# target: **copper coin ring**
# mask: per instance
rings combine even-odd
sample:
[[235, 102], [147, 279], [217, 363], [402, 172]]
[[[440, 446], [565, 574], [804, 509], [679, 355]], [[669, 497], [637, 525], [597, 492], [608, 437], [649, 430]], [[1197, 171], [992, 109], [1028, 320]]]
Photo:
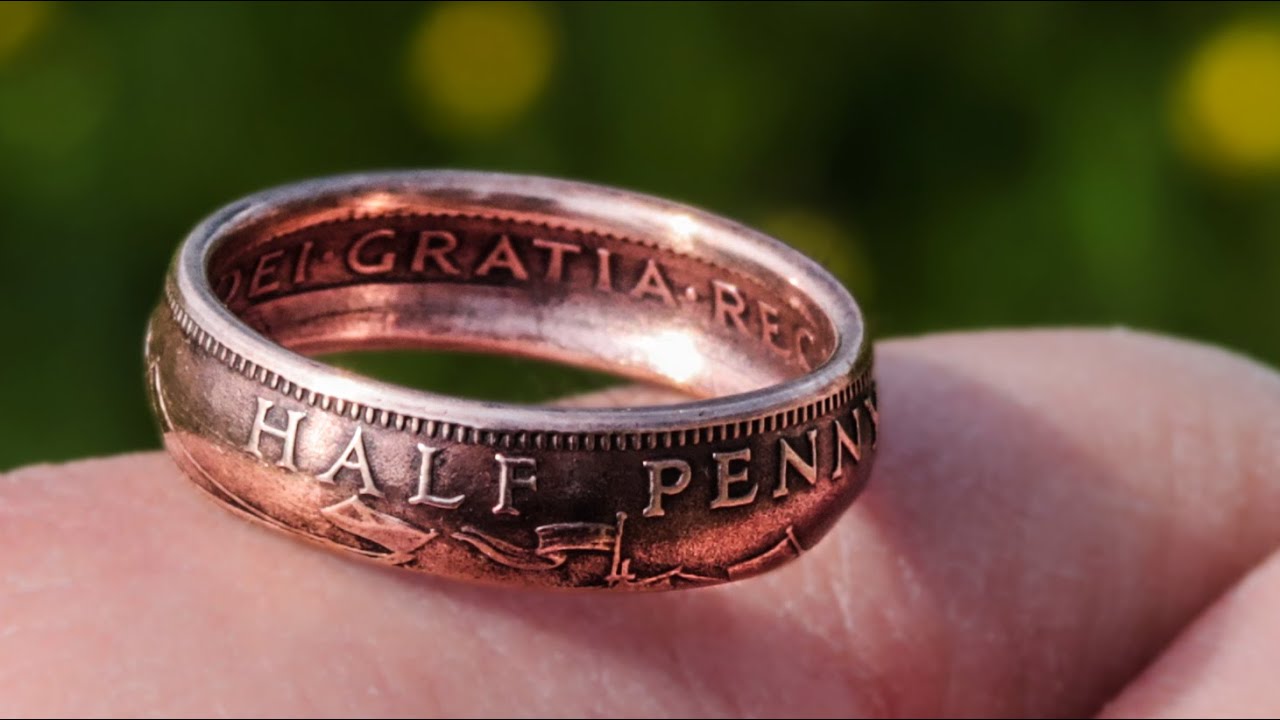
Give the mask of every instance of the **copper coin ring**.
[[[850, 294], [820, 266], [777, 240], [705, 211], [651, 197], [595, 185], [535, 177], [451, 171], [417, 171], [352, 175], [297, 183], [256, 194], [220, 209], [191, 231], [174, 258], [146, 340], [148, 384], [165, 445], [185, 473], [213, 497], [244, 516], [319, 544], [386, 564], [461, 579], [528, 587], [652, 590], [707, 586], [754, 575], [798, 556], [822, 537], [864, 487], [876, 449], [879, 419], [862, 314]], [[481, 402], [391, 385], [312, 360], [325, 352], [397, 348], [460, 349], [545, 358], [677, 388], [696, 399], [676, 404], [621, 408], [551, 407]]]

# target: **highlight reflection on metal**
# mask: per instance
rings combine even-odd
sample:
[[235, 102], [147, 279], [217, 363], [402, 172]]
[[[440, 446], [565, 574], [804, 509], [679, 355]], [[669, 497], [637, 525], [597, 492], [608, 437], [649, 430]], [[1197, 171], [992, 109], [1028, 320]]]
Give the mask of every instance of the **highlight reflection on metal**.
[[697, 223], [691, 215], [684, 213], [677, 213], [669, 216], [668, 223], [670, 230], [670, 240], [673, 250], [680, 252], [691, 252], [694, 248], [694, 238], [697, 227]]
[[[339, 177], [286, 186], [233, 203], [195, 227], [175, 259], [148, 334], [148, 383], [167, 447], [192, 479], [229, 507], [253, 519], [326, 545], [401, 567], [465, 579], [535, 586], [652, 589], [705, 585], [750, 576], [796, 556], [819, 539], [864, 486], [877, 443], [878, 418], [869, 351], [858, 307], [824, 270], [780, 243], [712, 214], [653, 198], [589, 185], [539, 178], [460, 172], [414, 172]], [[531, 407], [475, 402], [388, 385], [322, 365], [301, 353], [384, 347], [446, 347], [541, 356], [671, 385], [702, 399], [674, 405], [600, 409]]]
[[659, 331], [641, 345], [649, 355], [648, 363], [677, 385], [685, 386], [705, 369], [706, 359], [696, 346], [693, 339], [688, 333], [674, 330]]

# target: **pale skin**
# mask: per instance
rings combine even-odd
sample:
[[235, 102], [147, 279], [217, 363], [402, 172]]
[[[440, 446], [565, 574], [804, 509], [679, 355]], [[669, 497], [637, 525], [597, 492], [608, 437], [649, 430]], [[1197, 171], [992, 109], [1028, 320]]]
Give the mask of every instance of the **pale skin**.
[[[877, 350], [882, 427], [879, 459], [868, 490], [828, 537], [800, 560], [754, 580], [691, 592], [628, 596], [511, 591], [434, 580], [324, 552], [232, 516], [204, 497], [158, 452], [24, 468], [0, 478], [0, 715], [604, 715], [1135, 716], [1272, 715], [1280, 708], [1280, 375], [1221, 350], [1119, 330], [958, 334], [882, 343]], [[607, 395], [609, 402], [637, 402], [644, 390]]]

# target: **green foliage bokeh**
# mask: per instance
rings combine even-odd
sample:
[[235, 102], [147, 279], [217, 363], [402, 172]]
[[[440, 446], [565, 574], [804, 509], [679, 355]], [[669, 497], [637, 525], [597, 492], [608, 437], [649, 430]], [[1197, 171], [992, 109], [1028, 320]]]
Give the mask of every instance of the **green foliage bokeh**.
[[[495, 6], [359, 3], [301, 4], [21, 3], [0, 8], [0, 403], [0, 467], [157, 446], [143, 388], [142, 337], [169, 258], [185, 231], [215, 207], [259, 188], [311, 176], [381, 168], [463, 167], [563, 176], [618, 185], [690, 202], [770, 230], [829, 265], [863, 300], [877, 335], [1013, 325], [1120, 324], [1204, 339], [1274, 362], [1280, 360], [1280, 161], [1270, 156], [1268, 120], [1280, 75], [1266, 55], [1278, 12], [1268, 7], [1198, 4], [570, 4]], [[600, 384], [597, 377], [509, 359], [395, 356], [345, 360], [363, 371], [432, 388], [525, 402]], [[1233, 51], [1231, 28], [1260, 28], [1261, 50]]]

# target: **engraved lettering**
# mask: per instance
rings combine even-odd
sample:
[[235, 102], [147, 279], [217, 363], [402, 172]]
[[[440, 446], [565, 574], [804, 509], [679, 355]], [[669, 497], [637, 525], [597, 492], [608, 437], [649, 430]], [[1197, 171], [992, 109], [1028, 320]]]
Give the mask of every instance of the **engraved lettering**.
[[[757, 484], [749, 479], [747, 466], [736, 472], [732, 471], [732, 463], [737, 462], [749, 463], [752, 454], [748, 447], [740, 450], [729, 452], [718, 452], [711, 454], [717, 465], [717, 479], [718, 491], [717, 496], [710, 504], [710, 509], [715, 509], [747, 505], [755, 500], [758, 489]], [[731, 495], [731, 486], [750, 482], [750, 489], [745, 493], [738, 495]]]
[[[649, 490], [649, 502], [643, 513], [643, 517], [662, 517], [665, 513], [662, 504], [662, 497], [666, 495], [675, 495], [685, 490], [689, 484], [692, 476], [691, 468], [688, 462], [680, 459], [645, 460], [642, 465], [648, 470]], [[664, 483], [662, 479], [664, 472], [670, 470], [678, 470], [678, 476], [675, 481], [669, 484]]]
[[294, 285], [300, 285], [306, 282], [307, 278], [307, 266], [310, 260], [310, 256], [314, 246], [314, 241], [308, 240], [303, 243], [301, 248], [298, 261], [295, 270], [293, 280]]
[[522, 262], [512, 246], [509, 236], [503, 234], [498, 241], [476, 270], [475, 275], [479, 277], [485, 277], [496, 268], [506, 269], [517, 280], [528, 280], [528, 273]]
[[439, 452], [439, 448], [430, 447], [418, 442], [417, 448], [422, 457], [416, 494], [409, 498], [409, 504], [424, 504], [443, 509], [455, 509], [465, 500], [465, 495], [460, 494], [452, 497], [445, 498], [434, 494], [432, 488], [434, 481], [434, 456]]
[[801, 327], [796, 330], [795, 339], [796, 356], [804, 369], [809, 370], [813, 370], [813, 365], [808, 356], [808, 351], [812, 346], [815, 340], [815, 335], [809, 328]]
[[352, 272], [361, 275], [372, 275], [388, 273], [393, 269], [395, 260], [395, 252], [387, 251], [380, 255], [377, 261], [369, 262], [361, 257], [366, 247], [375, 240], [394, 238], [395, 234], [392, 229], [380, 229], [365, 234], [358, 238], [350, 247], [347, 253], [347, 263]]
[[223, 275], [218, 284], [220, 288], [225, 287], [225, 289], [217, 291], [217, 295], [225, 302], [230, 302], [235, 296], [240, 287], [242, 280], [242, 275], [239, 269], [233, 269], [228, 273]]
[[745, 334], [748, 330], [743, 316], [747, 308], [746, 303], [736, 286], [717, 280], [711, 280], [714, 290], [713, 317], [716, 322], [732, 327]]
[[296, 460], [296, 443], [299, 424], [308, 414], [304, 411], [287, 410], [287, 419], [284, 427], [273, 426], [267, 422], [267, 415], [274, 403], [261, 397], [256, 397], [257, 408], [254, 422], [245, 449], [261, 460], [265, 460], [260, 447], [262, 433], [265, 433], [283, 440], [281, 458], [276, 465], [289, 470], [297, 471]]
[[[499, 478], [498, 501], [492, 510], [494, 514], [520, 515], [520, 511], [512, 505], [512, 486], [536, 490], [536, 459], [528, 457], [508, 457], [499, 453], [494, 455], [499, 467]], [[523, 477], [516, 477], [515, 472], [516, 468], [526, 468], [530, 469], [530, 474]]]
[[780, 332], [779, 317], [779, 312], [777, 308], [763, 301], [756, 302], [760, 312], [762, 330], [761, 335], [762, 340], [770, 347], [783, 353], [790, 352], [787, 348], [778, 342]]
[[411, 265], [411, 271], [419, 273], [425, 272], [428, 260], [432, 261], [445, 275], [458, 276], [461, 271], [448, 256], [457, 249], [458, 241], [454, 234], [446, 231], [422, 231], [419, 236], [414, 256]]
[[859, 413], [855, 410], [851, 413], [853, 432], [852, 438], [846, 431], [837, 418], [832, 420], [836, 439], [835, 456], [835, 468], [832, 475], [833, 480], [842, 478], [844, 472], [843, 459], [846, 453], [852, 458], [853, 464], [857, 464], [861, 461], [860, 432]]
[[636, 299], [642, 299], [648, 296], [656, 297], [669, 306], [674, 306], [676, 303], [668, 283], [656, 261], [651, 258], [647, 262], [644, 270], [638, 282], [629, 295]]
[[609, 292], [613, 290], [611, 267], [611, 252], [602, 248], [598, 248], [597, 251], [598, 258], [595, 288], [600, 291]]
[[578, 254], [582, 252], [582, 247], [578, 245], [535, 238], [532, 242], [533, 246], [540, 249], [545, 249], [549, 251], [548, 263], [545, 278], [547, 282], [560, 282], [563, 277], [565, 254]]
[[863, 405], [868, 413], [870, 421], [871, 447], [875, 450], [878, 440], [878, 432], [879, 418], [878, 409], [876, 405], [874, 395], [864, 398]]
[[278, 263], [284, 253], [282, 249], [265, 253], [260, 256], [250, 282], [247, 297], [251, 299], [280, 289], [281, 285], [280, 281], [276, 274], [279, 269]]
[[818, 454], [817, 429], [810, 429], [806, 434], [810, 443], [810, 458], [807, 462], [795, 451], [785, 438], [779, 438], [779, 446], [780, 452], [778, 484], [773, 493], [773, 498], [780, 498], [786, 496], [789, 492], [787, 482], [789, 469], [793, 469], [801, 475], [811, 486], [817, 483], [817, 458]]
[[316, 478], [322, 482], [334, 484], [336, 475], [343, 469], [359, 470], [363, 483], [360, 494], [382, 498], [383, 494], [376, 486], [367, 458], [361, 426], [357, 426], [349, 443], [330, 468]]

